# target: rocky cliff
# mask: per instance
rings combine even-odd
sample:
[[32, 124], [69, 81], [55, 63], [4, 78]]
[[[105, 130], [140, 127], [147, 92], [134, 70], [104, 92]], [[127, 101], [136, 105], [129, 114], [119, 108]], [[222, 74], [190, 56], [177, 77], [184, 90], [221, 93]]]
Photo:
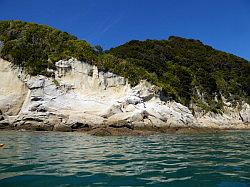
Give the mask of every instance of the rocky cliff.
[[65, 61], [61, 60], [56, 63], [56, 70], [47, 70], [54, 74], [52, 79], [44, 76], [31, 76], [25, 73], [22, 68], [12, 67], [12, 63], [0, 59], [0, 128], [28, 129], [29, 130], [48, 130], [69, 131], [81, 129], [87, 129], [106, 126], [118, 128], [125, 127], [132, 129], [141, 128], [139, 129], [154, 127], [154, 128], [189, 127], [201, 127], [229, 129], [243, 129], [250, 128], [250, 106], [245, 103], [241, 106], [233, 107], [230, 103], [225, 101], [225, 112], [221, 114], [205, 113], [199, 110], [192, 112], [186, 107], [174, 101], [162, 101], [160, 97], [161, 90], [157, 87], [152, 85], [146, 81], [142, 81], [134, 87], [130, 86], [125, 78], [121, 77], [109, 72], [98, 71], [97, 67], [89, 64], [72, 59]]

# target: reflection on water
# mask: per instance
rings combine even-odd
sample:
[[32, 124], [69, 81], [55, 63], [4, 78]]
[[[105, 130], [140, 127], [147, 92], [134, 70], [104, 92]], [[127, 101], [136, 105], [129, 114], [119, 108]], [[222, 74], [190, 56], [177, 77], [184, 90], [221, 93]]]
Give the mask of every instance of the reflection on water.
[[31, 132], [6, 132], [2, 131], [0, 134], [0, 143], [6, 144], [6, 147], [0, 149], [0, 186], [34, 186], [38, 187], [43, 186], [84, 186], [88, 185], [101, 186], [167, 186], [209, 186], [250, 186], [250, 132], [230, 132], [212, 135], [163, 135], [144, 137], [93, 137], [79, 133]]

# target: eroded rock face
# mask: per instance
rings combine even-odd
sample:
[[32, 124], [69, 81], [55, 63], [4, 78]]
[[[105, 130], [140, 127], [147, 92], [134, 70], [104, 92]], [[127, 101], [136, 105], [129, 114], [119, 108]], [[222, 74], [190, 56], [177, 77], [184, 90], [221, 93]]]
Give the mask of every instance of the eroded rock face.
[[239, 106], [235, 108], [228, 106], [224, 108], [225, 112], [221, 114], [217, 114], [210, 112], [206, 113], [202, 115], [197, 115], [199, 116], [195, 119], [195, 123], [202, 127], [210, 127], [228, 129], [250, 129], [250, 125], [249, 120], [250, 112], [249, 108], [250, 108], [249, 104], [245, 103], [241, 106]]
[[10, 116], [16, 115], [19, 113], [24, 101], [25, 101], [26, 97], [28, 93], [28, 89], [24, 83], [18, 78], [18, 74], [17, 71], [19, 70], [13, 70], [11, 67], [11, 63], [8, 62], [1, 59], [0, 60], [0, 107], [1, 111], [7, 115], [12, 115]]
[[211, 127], [222, 128], [231, 126], [245, 128], [249, 124], [250, 108], [248, 104], [245, 104], [240, 111], [231, 109], [226, 113], [221, 115], [210, 113], [194, 116], [188, 108], [180, 104], [173, 101], [162, 101], [160, 97], [160, 90], [156, 87], [145, 81], [143, 81], [135, 87], [131, 88], [126, 79], [109, 72], [106, 73], [98, 71], [97, 67], [73, 59], [66, 61], [60, 61], [56, 63], [57, 70], [54, 72], [55, 78], [49, 78], [42, 76], [38, 76], [32, 77], [26, 74], [20, 69], [13, 69], [7, 61], [0, 60], [0, 76], [5, 78], [0, 81], [0, 109], [4, 112], [0, 116], [1, 120], [7, 120], [8, 124], [18, 129], [69, 131], [80, 129], [102, 127], [111, 127], [116, 128], [125, 127], [129, 129], [148, 127]]
[[242, 107], [242, 110], [240, 112], [240, 117], [242, 121], [246, 123], [250, 123], [250, 106], [249, 105], [245, 103]]

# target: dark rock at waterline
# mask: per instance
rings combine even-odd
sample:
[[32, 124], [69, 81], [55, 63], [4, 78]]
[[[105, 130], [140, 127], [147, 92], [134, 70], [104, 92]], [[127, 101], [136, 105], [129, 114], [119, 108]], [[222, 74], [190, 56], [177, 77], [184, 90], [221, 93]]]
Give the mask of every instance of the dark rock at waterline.
[[124, 121], [113, 122], [115, 123], [110, 123], [108, 126], [112, 128], [123, 128], [134, 129], [133, 125], [132, 124], [127, 122], [128, 121], [122, 120]]
[[86, 129], [90, 128], [90, 125], [88, 124], [83, 123], [79, 122], [77, 122], [72, 124], [71, 123], [71, 128], [75, 130], [80, 129]]
[[10, 127], [10, 125], [8, 121], [6, 120], [0, 120], [0, 129], [5, 129]]
[[69, 126], [62, 124], [57, 124], [55, 125], [53, 130], [55, 131], [66, 132], [71, 132], [72, 130], [73, 129]]
[[39, 131], [52, 131], [53, 129], [53, 125], [47, 124], [42, 123], [44, 122], [30, 121], [26, 121], [17, 125], [16, 126], [15, 128], [18, 130], [24, 130]]
[[134, 130], [124, 127], [119, 128], [105, 127], [100, 127], [91, 130], [87, 132], [88, 134], [96, 136], [142, 136], [155, 134], [157, 132], [150, 131], [146, 131]]

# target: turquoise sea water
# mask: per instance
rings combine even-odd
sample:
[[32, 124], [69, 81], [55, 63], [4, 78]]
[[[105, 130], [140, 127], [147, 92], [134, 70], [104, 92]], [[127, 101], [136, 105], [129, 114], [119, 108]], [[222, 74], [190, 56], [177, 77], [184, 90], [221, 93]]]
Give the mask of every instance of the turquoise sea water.
[[20, 187], [44, 187], [61, 186], [59, 187], [74, 186], [172, 186], [176, 187], [180, 186], [189, 187], [203, 186], [234, 187], [245, 187], [250, 186], [250, 132], [230, 132], [217, 134], [195, 135], [157, 135], [145, 137], [95, 137], [77, 133], [35, 132], [12, 132], [0, 131], [0, 143], [6, 144], [5, 148], [0, 148], [0, 187], [9, 187], [13, 186]]

